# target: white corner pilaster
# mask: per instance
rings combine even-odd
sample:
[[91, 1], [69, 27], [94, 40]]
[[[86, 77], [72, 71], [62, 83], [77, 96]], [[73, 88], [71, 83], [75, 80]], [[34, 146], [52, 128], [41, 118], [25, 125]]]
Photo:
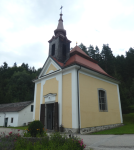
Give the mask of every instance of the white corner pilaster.
[[117, 89], [118, 97], [119, 107], [120, 113], [121, 123], [123, 123], [122, 110], [121, 105], [120, 94], [119, 89], [119, 85], [117, 83]]
[[33, 116], [33, 120], [35, 120], [35, 115], [36, 103], [36, 95], [37, 87], [37, 83], [35, 83], [34, 96], [34, 107]]
[[78, 97], [77, 86], [78, 88], [77, 81], [77, 69], [73, 69], [72, 72], [72, 128], [78, 128]]
[[41, 91], [40, 100], [40, 104], [44, 103], [43, 102], [43, 95], [44, 97], [43, 92], [43, 87], [46, 81], [46, 79], [43, 79], [41, 82]]
[[58, 87], [58, 102], [59, 106], [58, 104], [59, 110], [59, 127], [62, 123], [62, 70], [58, 76], [56, 76], [56, 80], [60, 81], [59, 82]]

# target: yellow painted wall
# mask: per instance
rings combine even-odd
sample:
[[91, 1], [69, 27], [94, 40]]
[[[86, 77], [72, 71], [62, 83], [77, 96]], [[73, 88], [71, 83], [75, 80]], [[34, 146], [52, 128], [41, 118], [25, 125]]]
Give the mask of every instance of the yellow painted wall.
[[63, 91], [62, 96], [62, 123], [65, 128], [72, 128], [72, 76], [70, 72], [69, 74], [63, 75], [63, 83], [62, 87]]
[[39, 83], [37, 84], [36, 95], [36, 102], [35, 115], [35, 120], [40, 120], [39, 116], [40, 112], [40, 97], [41, 87], [41, 83]]
[[45, 98], [43, 96], [49, 94], [50, 93], [56, 93], [57, 94], [56, 97], [56, 102], [58, 102], [58, 84], [59, 84], [57, 80], [55, 79], [57, 78], [54, 78], [47, 80], [43, 86], [43, 95], [42, 95], [43, 101], [43, 105], [45, 102]]
[[[81, 124], [81, 128], [97, 126], [112, 124], [121, 123], [119, 106], [118, 99], [117, 86], [103, 81], [80, 73], [79, 76], [80, 97], [80, 106]], [[102, 88], [106, 90], [107, 98], [107, 100], [108, 112], [99, 112], [98, 92], [97, 88]]]
[[48, 74], [50, 70], [56, 71], [57, 70], [53, 64], [51, 64], [46, 73], [47, 74]]

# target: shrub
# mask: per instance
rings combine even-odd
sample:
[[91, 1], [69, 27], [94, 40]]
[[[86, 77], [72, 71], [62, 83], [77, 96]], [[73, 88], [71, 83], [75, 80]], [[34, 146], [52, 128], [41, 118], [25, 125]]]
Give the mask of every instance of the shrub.
[[123, 106], [122, 113], [125, 114], [134, 113], [134, 105], [130, 105], [132, 106], [124, 107]]
[[33, 122], [29, 124], [27, 131], [28, 129], [28, 133], [30, 133], [32, 137], [36, 137], [37, 133], [38, 134], [42, 135], [44, 132], [42, 123], [40, 121], [36, 120], [37, 121], [33, 121]]
[[46, 136], [45, 138], [36, 138], [39, 140], [35, 141], [33, 140], [34, 138], [29, 139], [29, 140], [22, 138], [19, 139], [15, 144], [15, 149], [13, 150], [85, 150], [83, 149], [87, 146], [82, 142], [84, 141], [76, 137], [70, 138], [65, 135], [60, 135], [60, 133], [59, 132], [55, 132], [50, 135], [50, 137]]

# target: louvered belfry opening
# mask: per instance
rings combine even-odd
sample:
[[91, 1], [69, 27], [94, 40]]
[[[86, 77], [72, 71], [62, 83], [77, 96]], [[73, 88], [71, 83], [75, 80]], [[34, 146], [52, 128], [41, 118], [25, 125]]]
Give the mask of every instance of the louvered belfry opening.
[[66, 45], [64, 43], [62, 46], [62, 51], [63, 57], [66, 57]]
[[56, 55], [55, 54], [55, 44], [53, 44], [52, 47], [52, 56]]
[[51, 130], [59, 131], [59, 124], [58, 109], [58, 102], [54, 102], [56, 103], [48, 104], [41, 104], [40, 119], [40, 120], [45, 128]]

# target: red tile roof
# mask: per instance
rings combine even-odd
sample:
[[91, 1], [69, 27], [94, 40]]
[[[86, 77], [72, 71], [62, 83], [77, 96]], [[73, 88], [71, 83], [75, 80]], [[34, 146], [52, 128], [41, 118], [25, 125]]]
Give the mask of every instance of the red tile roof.
[[82, 53], [84, 55], [89, 57], [84, 51], [79, 48], [81, 47], [76, 46], [69, 52], [72, 53], [76, 51]]
[[97, 63], [97, 61], [96, 61], [90, 57], [82, 50], [77, 46], [75, 46], [70, 52], [70, 58], [68, 59], [66, 63], [62, 63], [58, 61], [57, 60], [57, 59], [52, 56], [51, 57], [63, 68], [76, 64], [87, 68], [91, 70], [93, 70], [99, 73], [103, 74], [112, 78], [113, 78], [113, 77], [107, 74]]

